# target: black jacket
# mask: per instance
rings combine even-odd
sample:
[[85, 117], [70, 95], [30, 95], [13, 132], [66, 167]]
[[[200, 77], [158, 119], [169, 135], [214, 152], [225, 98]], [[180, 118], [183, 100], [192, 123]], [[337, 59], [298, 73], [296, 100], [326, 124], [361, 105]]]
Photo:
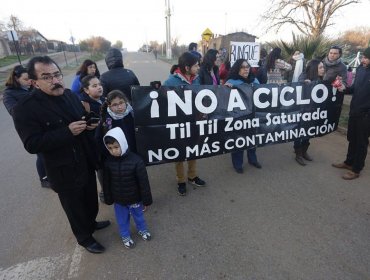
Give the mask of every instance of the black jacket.
[[[200, 68], [199, 72], [199, 76], [200, 84], [203, 85], [213, 85], [213, 80], [210, 72], [203, 64]], [[217, 82], [218, 86], [220, 84], [219, 69], [217, 66], [214, 66], [213, 69]]]
[[105, 160], [103, 175], [103, 191], [106, 204], [112, 204], [113, 202], [124, 205], [129, 205], [142, 202], [144, 206], [152, 205], [152, 197], [147, 172], [143, 160], [137, 155], [129, 151], [127, 151], [124, 155], [117, 157], [110, 156], [106, 162]]
[[119, 90], [123, 92], [131, 103], [131, 86], [136, 85], [140, 85], [138, 79], [134, 73], [130, 70], [123, 68], [122, 55], [119, 50], [115, 49], [110, 49], [105, 59], [107, 66], [109, 70], [101, 75], [100, 80], [103, 87], [105, 97], [111, 90]]
[[361, 65], [357, 68], [356, 73], [355, 79], [352, 85], [349, 90], [352, 95], [352, 98], [350, 106], [350, 115], [355, 115], [359, 114], [366, 112], [370, 113], [370, 67], [366, 67], [366, 68]]
[[[105, 98], [103, 97], [100, 98], [101, 103], [93, 99], [88, 95], [84, 92], [82, 93], [81, 94], [81, 100], [86, 107], [86, 105], [84, 104], [88, 104], [89, 110], [90, 111], [94, 112], [95, 114], [100, 115], [100, 109], [105, 100]], [[86, 108], [85, 109], [87, 112]]]
[[11, 116], [13, 113], [13, 109], [16, 104], [23, 98], [27, 96], [29, 93], [30, 92], [22, 88], [12, 88], [8, 87], [4, 90], [3, 97], [3, 101], [4, 105]]
[[[33, 154], [40, 154], [44, 160], [45, 167], [48, 178], [53, 188], [57, 192], [63, 191], [73, 188], [82, 187], [87, 180], [87, 171], [89, 167], [94, 167], [96, 158], [95, 151], [93, 134], [87, 130], [75, 137], [68, 127], [70, 123], [81, 119], [85, 112], [81, 102], [70, 90], [65, 90], [63, 96], [56, 97], [47, 95], [40, 90], [34, 90], [30, 95], [23, 99], [14, 107], [13, 116], [15, 127], [27, 151]], [[64, 102], [64, 106], [67, 110], [60, 106], [61, 97]]]

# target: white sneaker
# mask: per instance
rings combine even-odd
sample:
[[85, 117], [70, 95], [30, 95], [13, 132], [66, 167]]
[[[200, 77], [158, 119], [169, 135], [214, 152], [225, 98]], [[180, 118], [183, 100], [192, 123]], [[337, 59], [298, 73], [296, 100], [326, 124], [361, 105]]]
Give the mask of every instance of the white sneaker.
[[142, 238], [144, 241], [150, 241], [151, 239], [151, 235], [149, 231], [145, 230], [146, 231], [139, 231], [138, 233]]
[[136, 244], [135, 243], [131, 238], [132, 237], [126, 237], [128, 238], [122, 237], [122, 241], [125, 247], [129, 249], [130, 249], [134, 248]]

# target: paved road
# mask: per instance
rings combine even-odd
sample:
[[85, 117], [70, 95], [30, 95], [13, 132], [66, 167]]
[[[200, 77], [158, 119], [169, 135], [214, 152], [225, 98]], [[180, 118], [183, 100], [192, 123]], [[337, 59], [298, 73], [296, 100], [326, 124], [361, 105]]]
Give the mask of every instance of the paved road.
[[[367, 166], [359, 179], [348, 182], [339, 178], [342, 172], [329, 166], [333, 161], [341, 160], [345, 157], [346, 141], [342, 134], [335, 133], [313, 140], [309, 150], [315, 161], [304, 167], [296, 164], [291, 143], [265, 147], [257, 150], [258, 157], [264, 168], [260, 170], [247, 166], [244, 174], [237, 174], [233, 171], [229, 154], [198, 161], [199, 174], [209, 183], [203, 188], [189, 188], [188, 196], [184, 197], [177, 196], [174, 164], [148, 167], [154, 202], [145, 216], [154, 237], [152, 241], [146, 243], [134, 236], [138, 246], [132, 250], [124, 248], [118, 236], [112, 208], [105, 205], [100, 206], [99, 219], [109, 219], [114, 223], [110, 227], [96, 233], [96, 237], [108, 250], [102, 255], [91, 255], [76, 244], [56, 195], [52, 191], [40, 188], [34, 166], [35, 156], [25, 152], [15, 132], [7, 112], [1, 104], [0, 110], [1, 154], [0, 182], [1, 197], [0, 279], [223, 279], [269, 279], [273, 280], [300, 279], [348, 279], [355, 280], [370, 279], [370, 161], [366, 162]], [[124, 64], [135, 71], [143, 85], [152, 80], [165, 80], [169, 70], [169, 65], [160, 61], [156, 62], [148, 54], [128, 54]], [[104, 72], [103, 65], [99, 64], [100, 71]], [[66, 78], [70, 84], [72, 76]]]

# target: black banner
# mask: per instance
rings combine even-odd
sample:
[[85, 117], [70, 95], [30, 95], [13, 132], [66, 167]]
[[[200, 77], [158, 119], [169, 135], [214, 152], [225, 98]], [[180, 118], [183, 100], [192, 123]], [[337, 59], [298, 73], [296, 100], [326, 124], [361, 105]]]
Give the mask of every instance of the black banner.
[[132, 103], [134, 109], [137, 145], [139, 154], [143, 157], [147, 164], [156, 164], [208, 157], [243, 149], [293, 141], [299, 138], [311, 138], [325, 135], [336, 130], [344, 96], [329, 84], [321, 83], [292, 83], [279, 86], [275, 84], [261, 85], [249, 85], [245, 84], [232, 88], [224, 86], [196, 86], [162, 87], [156, 90], [151, 87], [132, 87]]

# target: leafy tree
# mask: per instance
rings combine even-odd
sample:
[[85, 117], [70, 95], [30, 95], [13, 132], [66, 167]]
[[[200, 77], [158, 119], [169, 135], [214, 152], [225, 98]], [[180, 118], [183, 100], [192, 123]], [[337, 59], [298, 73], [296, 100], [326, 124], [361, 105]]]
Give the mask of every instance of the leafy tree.
[[295, 51], [299, 51], [303, 53], [306, 59], [309, 60], [315, 58], [323, 58], [327, 53], [330, 46], [336, 43], [336, 42], [327, 38], [322, 35], [315, 37], [301, 35], [297, 37], [294, 33], [292, 42], [286, 42], [282, 40], [272, 41], [267, 44], [273, 48], [278, 47], [282, 49], [282, 55], [287, 61], [291, 58]]
[[291, 24], [298, 28], [299, 31], [306, 35], [310, 36], [317, 37], [323, 33], [326, 27], [333, 25], [332, 20], [334, 14], [339, 10], [351, 4], [359, 3], [361, 0], [271, 0], [271, 6], [267, 11], [263, 18], [270, 22], [269, 28], [276, 28], [277, 32], [284, 24]]

